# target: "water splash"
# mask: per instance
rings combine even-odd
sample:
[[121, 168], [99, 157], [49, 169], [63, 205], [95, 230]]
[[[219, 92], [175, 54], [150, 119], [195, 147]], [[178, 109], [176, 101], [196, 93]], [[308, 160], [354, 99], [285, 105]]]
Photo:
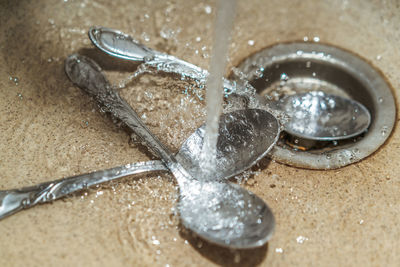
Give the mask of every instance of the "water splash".
[[202, 157], [201, 166], [205, 171], [205, 175], [215, 169], [217, 149], [217, 145], [219, 117], [222, 111], [223, 89], [223, 76], [226, 68], [229, 45], [230, 37], [233, 25], [236, 5], [236, 0], [221, 0], [218, 4], [216, 20], [216, 25], [214, 35], [214, 43], [210, 65], [210, 74], [207, 80], [207, 91], [206, 95], [207, 111], [206, 128], [202, 153]]

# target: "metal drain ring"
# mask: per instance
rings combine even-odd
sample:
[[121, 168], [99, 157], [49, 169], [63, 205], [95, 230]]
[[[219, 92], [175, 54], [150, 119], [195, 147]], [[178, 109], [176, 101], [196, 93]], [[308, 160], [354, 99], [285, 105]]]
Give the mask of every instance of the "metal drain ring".
[[366, 106], [371, 113], [371, 125], [362, 138], [327, 149], [303, 151], [295, 150], [282, 144], [275, 147], [271, 155], [276, 161], [297, 167], [315, 169], [333, 169], [342, 167], [361, 160], [376, 151], [388, 138], [394, 126], [396, 115], [396, 108], [394, 99], [391, 89], [380, 73], [359, 57], [347, 51], [327, 45], [312, 43], [289, 43], [287, 44], [280, 44], [267, 48], [252, 55], [239, 64], [238, 69], [247, 75], [250, 82], [256, 89], [258, 93], [262, 94], [281, 79], [283, 73], [301, 87], [307, 86], [307, 82], [312, 81], [320, 86], [322, 91], [330, 90], [339, 95], [344, 95], [360, 102]]

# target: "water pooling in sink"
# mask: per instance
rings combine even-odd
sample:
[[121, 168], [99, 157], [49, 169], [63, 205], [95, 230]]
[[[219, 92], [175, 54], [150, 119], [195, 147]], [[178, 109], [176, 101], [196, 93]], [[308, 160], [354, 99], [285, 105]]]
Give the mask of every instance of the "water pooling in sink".
[[[381, 264], [394, 265], [400, 260], [392, 251], [398, 244], [398, 228], [389, 222], [396, 222], [398, 190], [398, 167], [389, 164], [398, 159], [398, 130], [386, 146], [362, 162], [334, 171], [314, 171], [292, 168], [273, 162], [245, 185], [272, 204], [280, 225], [266, 253], [254, 252], [251, 256], [237, 252], [221, 252], [200, 242], [192, 245], [188, 237], [181, 238], [177, 232], [172, 209], [175, 202], [175, 190], [168, 176], [151, 175], [140, 180], [128, 179], [123, 182], [93, 190], [69, 200], [31, 211], [9, 221], [3, 221], [0, 228], [5, 242], [1, 248], [2, 262], [12, 259], [15, 264], [70, 265], [78, 263], [89, 266], [101, 262], [105, 265], [165, 265], [176, 266], [189, 265], [194, 262], [206, 266], [237, 262], [263, 266], [280, 265], [347, 265], [350, 259], [355, 265]], [[80, 1], [52, 2], [40, 0], [36, 6], [18, 0], [18, 12], [5, 11], [1, 19], [10, 21], [0, 25], [11, 45], [4, 44], [4, 72], [0, 73], [3, 89], [2, 106], [12, 113], [2, 113], [2, 126], [10, 126], [2, 137], [2, 154], [11, 156], [3, 158], [1, 184], [4, 189], [57, 177], [113, 166], [121, 162], [147, 160], [146, 156], [127, 146], [128, 137], [92, 110], [96, 108], [78, 91], [69, 86], [61, 70], [62, 59], [82, 46], [91, 47], [85, 35], [90, 25], [102, 25], [122, 30], [139, 39], [148, 46], [177, 56], [204, 68], [208, 66], [214, 2], [182, 1], [177, 2], [143, 1], [85, 1], [85, 8]], [[399, 87], [398, 29], [398, 13], [393, 1], [274, 1], [252, 1], [239, 2], [239, 14], [231, 46], [232, 66], [241, 59], [277, 42], [297, 41], [318, 36], [320, 40], [357, 52], [382, 71], [395, 88]], [[183, 95], [187, 85], [179, 80], [171, 82], [168, 78], [145, 75], [138, 82], [123, 90], [132, 105], [138, 105], [154, 131], [162, 137], [164, 142], [178, 147], [191, 131], [204, 120], [204, 106], [189, 101], [199, 101], [195, 94]], [[167, 110], [183, 114], [186, 124]], [[8, 80], [10, 76], [19, 78], [18, 86]], [[187, 119], [190, 111], [194, 115], [192, 121]], [[57, 243], [42, 242], [57, 238]], [[130, 72], [125, 72], [117, 78], [128, 76]], [[51, 132], [52, 136], [46, 137], [45, 132]], [[26, 116], [30, 123], [21, 119]]]

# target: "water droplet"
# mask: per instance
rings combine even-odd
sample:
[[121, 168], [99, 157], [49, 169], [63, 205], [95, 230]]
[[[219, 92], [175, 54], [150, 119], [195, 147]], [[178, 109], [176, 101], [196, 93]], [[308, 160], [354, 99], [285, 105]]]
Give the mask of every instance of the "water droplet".
[[303, 39], [304, 42], [306, 42], [310, 39], [306, 36], [304, 36]]
[[316, 35], [313, 39], [314, 42], [319, 42], [320, 40], [321, 39], [317, 36]]
[[241, 259], [240, 254], [239, 252], [236, 252], [234, 256], [234, 261], [235, 263], [239, 263]]
[[260, 78], [263, 77], [264, 72], [264, 68], [262, 67], [258, 69], [257, 69], [255, 73], [257, 76], [258, 77]]
[[206, 14], [211, 14], [212, 12], [212, 7], [208, 5], [206, 7], [205, 5], [205, 10]]
[[145, 42], [149, 42], [150, 40], [150, 36], [145, 32], [144, 31], [141, 35], [141, 36]]
[[382, 56], [381, 55], [377, 55], [376, 58], [378, 61], [382, 59]]
[[286, 73], [282, 73], [280, 77], [280, 80], [285, 81], [286, 81], [290, 78], [289, 77]]
[[15, 85], [18, 85], [19, 81], [19, 79], [20, 78], [16, 77], [9, 76], [9, 80], [15, 83]]
[[30, 201], [27, 197], [25, 200], [24, 198], [21, 202], [23, 207], [25, 207], [25, 208], [30, 206]]
[[383, 103], [383, 98], [381, 97], [379, 97], [378, 100], [379, 103]]
[[382, 137], [383, 136], [385, 136], [388, 132], [388, 127], [387, 126], [383, 126], [381, 130]]
[[298, 244], [303, 244], [306, 240], [307, 242], [308, 238], [303, 236], [298, 236], [296, 239], [296, 240]]
[[46, 195], [47, 200], [50, 201], [56, 200], [55, 199], [56, 197], [54, 193], [52, 192], [48, 192]]
[[253, 46], [255, 43], [255, 41], [253, 40], [248, 40], [248, 44], [249, 46]]
[[329, 161], [332, 157], [332, 155], [328, 153], [327, 155], [326, 153], [326, 157]]
[[276, 248], [275, 251], [277, 253], [283, 253], [283, 249], [281, 248]]
[[145, 91], [144, 94], [148, 99], [152, 99], [153, 98], [153, 94], [151, 92]]
[[197, 41], [195, 42], [200, 42], [201, 41], [201, 37], [199, 36], [197, 36], [195, 40]]

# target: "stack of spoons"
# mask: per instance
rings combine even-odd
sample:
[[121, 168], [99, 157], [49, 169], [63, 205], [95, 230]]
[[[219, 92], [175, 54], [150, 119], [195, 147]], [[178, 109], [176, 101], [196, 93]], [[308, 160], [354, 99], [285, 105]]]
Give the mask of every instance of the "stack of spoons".
[[[257, 196], [235, 184], [228, 182], [227, 179], [242, 172], [255, 164], [271, 150], [278, 140], [280, 133], [280, 125], [277, 119], [264, 107], [268, 106], [282, 111], [290, 118], [282, 123], [285, 131], [299, 137], [312, 140], [339, 140], [358, 135], [367, 129], [371, 119], [368, 110], [361, 104], [353, 100], [318, 92], [291, 95], [274, 102], [257, 98], [257, 107], [238, 110], [222, 115], [219, 121], [219, 134], [217, 148], [217, 167], [211, 179], [206, 180], [199, 179], [202, 170], [199, 163], [204, 134], [204, 126], [199, 127], [183, 144], [179, 152], [175, 156], [152, 134], [129, 104], [111, 87], [100, 66], [90, 58], [75, 54], [68, 57], [65, 63], [65, 71], [71, 81], [94, 98], [103, 109], [122, 122], [146, 142], [147, 146], [162, 160], [134, 163], [106, 170], [65, 178], [20, 189], [0, 191], [0, 219], [26, 208], [42, 203], [49, 202], [88, 187], [130, 175], [148, 171], [171, 171], [175, 176], [180, 189], [178, 208], [182, 224], [202, 238], [212, 243], [231, 248], [252, 248], [264, 245], [271, 237], [275, 224], [273, 214], [265, 202]], [[146, 47], [129, 36], [118, 31], [100, 27], [94, 27], [89, 30], [89, 36], [94, 45], [109, 55], [159, 68], [163, 71], [177, 73], [202, 82], [207, 78], [208, 72], [190, 63]], [[256, 97], [238, 83], [225, 79], [224, 84], [226, 92], [234, 93], [247, 98]], [[357, 114], [352, 113], [354, 106], [358, 110]]]
[[[287, 119], [281, 121], [283, 127], [286, 132], [296, 137], [308, 140], [326, 141], [341, 140], [350, 138], [361, 134], [366, 131], [371, 122], [371, 116], [367, 108], [359, 102], [352, 99], [336, 95], [328, 94], [322, 91], [313, 91], [288, 95], [282, 97], [276, 101], [272, 101], [266, 98], [261, 98], [256, 94], [254, 88], [249, 90], [250, 85], [224, 79], [223, 83], [225, 90], [228, 94], [236, 94], [246, 97], [257, 98], [259, 108], [265, 108], [266, 103], [270, 109], [282, 112], [287, 116]], [[96, 47], [110, 56], [142, 64], [164, 72], [178, 74], [182, 76], [202, 82], [206, 80], [209, 73], [197, 66], [178, 58], [152, 49], [138, 42], [132, 37], [120, 31], [103, 27], [93, 27], [88, 31], [89, 38]]]

